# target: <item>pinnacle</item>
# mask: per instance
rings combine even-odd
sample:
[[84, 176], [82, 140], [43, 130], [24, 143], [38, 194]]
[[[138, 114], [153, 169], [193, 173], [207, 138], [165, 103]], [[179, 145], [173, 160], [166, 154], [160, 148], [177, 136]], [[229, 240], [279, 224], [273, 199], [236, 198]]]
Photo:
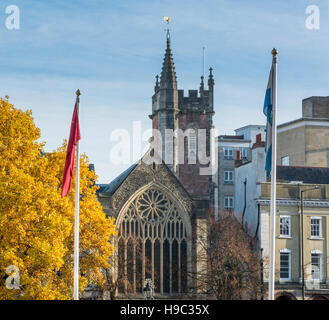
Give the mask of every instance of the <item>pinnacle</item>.
[[173, 89], [177, 89], [177, 81], [174, 63], [170, 45], [170, 37], [167, 37], [167, 45], [164, 58], [161, 75], [160, 80], [160, 88]]

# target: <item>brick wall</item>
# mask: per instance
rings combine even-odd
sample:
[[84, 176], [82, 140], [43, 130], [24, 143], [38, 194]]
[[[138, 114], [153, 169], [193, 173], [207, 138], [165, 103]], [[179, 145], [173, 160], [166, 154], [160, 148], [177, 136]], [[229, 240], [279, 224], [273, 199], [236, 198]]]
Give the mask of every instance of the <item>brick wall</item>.
[[[197, 164], [188, 164], [186, 157], [184, 163], [179, 165], [179, 179], [187, 191], [193, 196], [202, 196], [209, 195], [210, 187], [210, 175], [200, 175], [200, 167], [207, 167], [207, 165], [201, 165], [197, 160]], [[209, 156], [209, 150], [210, 146], [209, 141], [209, 129], [210, 125], [205, 114], [195, 113], [190, 113], [186, 114], [181, 114], [179, 117], [179, 128], [185, 132], [191, 125], [195, 125], [198, 129], [207, 129], [207, 142], [206, 144], [207, 156]]]

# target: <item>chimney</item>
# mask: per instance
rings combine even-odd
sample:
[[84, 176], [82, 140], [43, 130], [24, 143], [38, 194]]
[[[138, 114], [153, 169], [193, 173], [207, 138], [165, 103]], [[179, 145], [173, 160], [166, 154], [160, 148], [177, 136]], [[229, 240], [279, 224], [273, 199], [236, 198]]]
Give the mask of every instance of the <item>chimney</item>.
[[242, 165], [241, 152], [240, 150], [237, 150], [236, 154], [235, 167], [240, 167], [238, 166]]
[[256, 142], [253, 144], [252, 149], [258, 148], [261, 147], [265, 147], [265, 143], [266, 142], [262, 141], [262, 136], [263, 135], [259, 134], [257, 135], [256, 136]]

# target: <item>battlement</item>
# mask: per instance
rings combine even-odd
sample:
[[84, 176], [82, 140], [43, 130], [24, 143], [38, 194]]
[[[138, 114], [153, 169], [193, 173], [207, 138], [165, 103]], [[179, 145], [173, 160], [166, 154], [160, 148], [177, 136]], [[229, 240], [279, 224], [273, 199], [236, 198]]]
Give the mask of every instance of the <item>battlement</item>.
[[208, 90], [204, 90], [200, 91], [200, 95], [198, 90], [190, 89], [188, 91], [188, 95], [184, 97], [184, 91], [185, 90], [182, 89], [178, 90], [178, 101], [179, 109], [183, 112], [204, 112], [204, 110], [209, 111], [211, 111], [212, 101], [212, 96], [210, 91]]

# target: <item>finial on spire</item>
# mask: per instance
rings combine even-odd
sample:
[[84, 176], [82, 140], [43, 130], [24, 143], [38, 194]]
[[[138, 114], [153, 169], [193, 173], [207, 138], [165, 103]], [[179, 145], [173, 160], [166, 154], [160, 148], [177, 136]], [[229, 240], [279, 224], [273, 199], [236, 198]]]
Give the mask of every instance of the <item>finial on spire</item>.
[[167, 40], [170, 40], [170, 28], [169, 30], [170, 17], [166, 16], [164, 16], [163, 20], [167, 22], [167, 26], [166, 33], [167, 31], [166, 37], [167, 35]]

